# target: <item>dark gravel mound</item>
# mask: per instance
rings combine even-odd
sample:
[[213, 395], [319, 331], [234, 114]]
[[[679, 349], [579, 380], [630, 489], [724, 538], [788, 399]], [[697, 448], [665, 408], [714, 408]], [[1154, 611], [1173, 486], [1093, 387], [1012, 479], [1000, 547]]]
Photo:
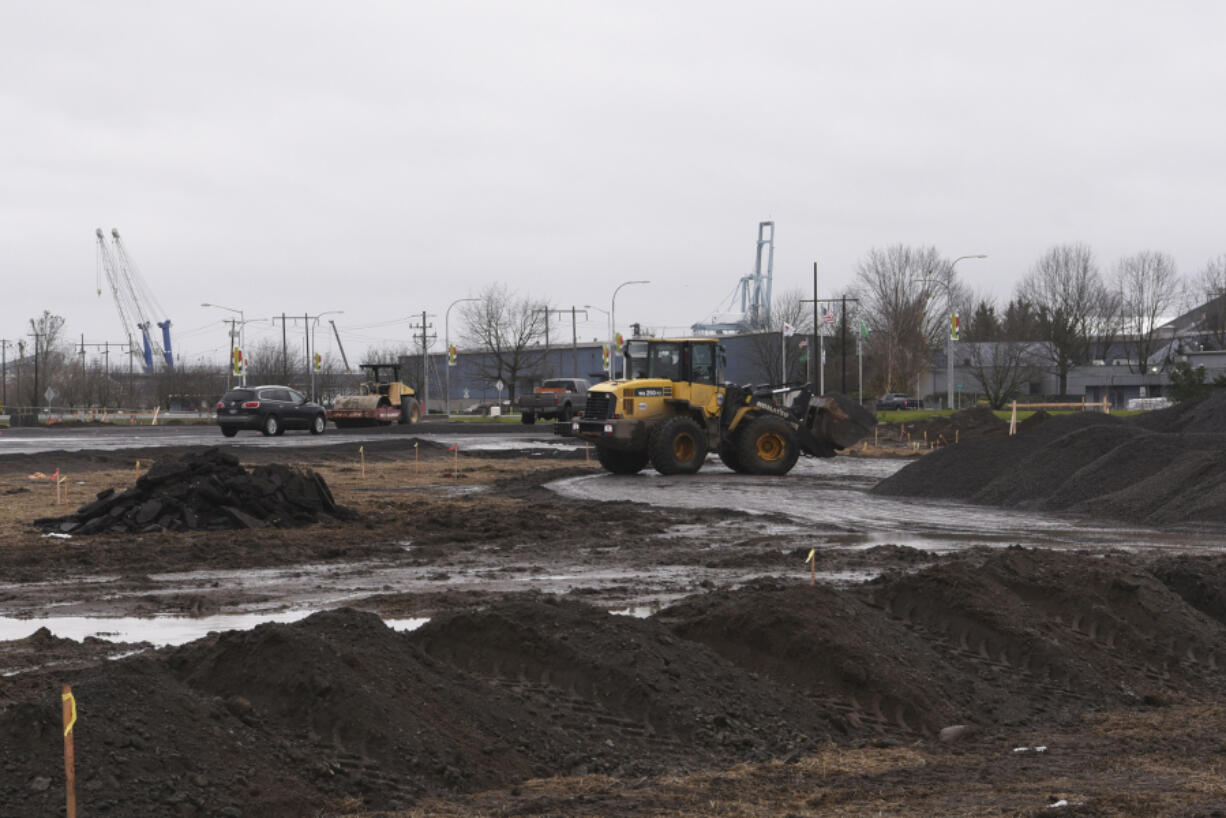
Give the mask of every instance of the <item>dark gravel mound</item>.
[[1226, 523], [1226, 434], [1160, 433], [1155, 429], [1200, 428], [1190, 418], [1210, 418], [1210, 398], [1197, 414], [1169, 415], [1166, 422], [1149, 421], [1148, 426], [1096, 413], [1054, 416], [1011, 437], [974, 441], [936, 450], [904, 468], [874, 487], [872, 492], [892, 496], [939, 497], [1000, 506], [1075, 513], [1134, 522], [1189, 525]]
[[[988, 483], [968, 498], [975, 502], [1013, 507], [1062, 507], [1070, 497], [1063, 487], [1077, 477], [1080, 469], [1121, 448], [1128, 448], [1141, 436], [1148, 436], [1146, 432], [1124, 424], [1100, 424], [1074, 430], [1043, 445], [996, 474]], [[1014, 439], [1026, 440], [1020, 435]]]
[[1226, 429], [1226, 390], [1215, 390], [1210, 396], [1196, 400], [1179, 403], [1165, 409], [1147, 412], [1133, 418], [1133, 422], [1139, 427], [1152, 431], [1171, 433], [1220, 433]]
[[354, 513], [336, 504], [324, 479], [311, 469], [302, 470], [278, 464], [260, 465], [248, 473], [234, 456], [212, 447], [199, 453], [190, 453], [177, 460], [162, 461], [137, 479], [135, 486], [119, 494], [112, 488], [99, 493], [96, 500], [79, 508], [74, 514], [65, 517], [36, 519], [35, 524], [45, 530], [80, 535], [100, 533], [134, 533], [164, 530], [210, 530], [299, 526], [317, 522], [323, 516], [353, 520]]

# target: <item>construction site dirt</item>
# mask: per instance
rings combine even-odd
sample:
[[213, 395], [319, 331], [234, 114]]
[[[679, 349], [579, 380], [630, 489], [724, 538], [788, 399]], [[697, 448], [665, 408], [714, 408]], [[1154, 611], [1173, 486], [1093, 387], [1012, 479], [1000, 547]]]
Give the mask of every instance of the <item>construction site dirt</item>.
[[[1020, 454], [993, 424], [966, 419], [957, 444], [915, 458], [900, 444], [801, 464], [787, 478], [737, 476], [713, 457], [698, 476], [607, 476], [582, 448], [522, 444], [451, 447], [437, 436], [402, 433], [371, 440], [250, 447], [81, 450], [0, 457], [0, 815], [63, 814], [65, 784], [60, 689], [70, 683], [80, 711], [74, 730], [78, 803], [84, 815], [424, 816], [429, 815], [1225, 815], [1226, 554], [1219, 520], [1187, 517], [1127, 515], [1114, 500], [1097, 516], [1086, 492], [1059, 508], [1016, 476], [989, 475], [984, 456], [1056, 479]], [[318, 476], [343, 514], [321, 509], [313, 522], [265, 501], [237, 515], [178, 515], [172, 527], [77, 535], [56, 522], [113, 488], [117, 497], [136, 485], [139, 474], [183, 474], [204, 461], [238, 480], [290, 485], [288, 474]], [[1107, 455], [1118, 468], [1155, 469], [1156, 453], [1179, 444], [1149, 436], [1200, 432], [1135, 423], [1148, 453], [1129, 467], [1107, 444], [1133, 432], [1104, 433], [1051, 450], [1069, 476]], [[163, 521], [172, 502], [142, 493], [121, 512]], [[924, 488], [974, 470], [990, 493]], [[1053, 418], [1044, 446], [1094, 422]], [[1199, 461], [1188, 492], [1213, 482]], [[1201, 438], [1192, 451], [1217, 451]]]

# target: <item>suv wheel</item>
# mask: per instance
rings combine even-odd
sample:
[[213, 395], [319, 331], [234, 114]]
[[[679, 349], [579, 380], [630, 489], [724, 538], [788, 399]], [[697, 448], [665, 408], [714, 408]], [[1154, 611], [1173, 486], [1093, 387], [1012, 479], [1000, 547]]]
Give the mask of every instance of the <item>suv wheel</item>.
[[280, 422], [277, 416], [273, 414], [269, 414], [264, 419], [261, 430], [264, 436], [272, 436], [280, 434], [281, 430]]
[[324, 433], [326, 425], [326, 417], [322, 414], [318, 414], [313, 418], [310, 432], [315, 435], [320, 435]]

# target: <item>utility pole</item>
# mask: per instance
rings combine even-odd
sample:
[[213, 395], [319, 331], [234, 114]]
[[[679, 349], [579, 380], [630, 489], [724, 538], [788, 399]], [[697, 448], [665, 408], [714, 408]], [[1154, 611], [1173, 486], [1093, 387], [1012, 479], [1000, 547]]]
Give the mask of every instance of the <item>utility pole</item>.
[[532, 311], [536, 313], [543, 313], [545, 317], [545, 368], [544, 377], [552, 377], [552, 368], [550, 358], [550, 347], [549, 320], [551, 314], [564, 315], [568, 313], [572, 316], [572, 345], [574, 374], [578, 378], [577, 351], [577, 321], [576, 316], [577, 308], [573, 305], [570, 309], [541, 308]]
[[11, 342], [7, 339], [0, 339], [0, 374], [0, 402], [0, 406], [7, 406], [7, 345]]
[[[579, 375], [577, 349], [577, 309], [573, 304], [570, 310], [572, 319], [572, 376], [576, 378], [580, 377]], [[586, 322], [588, 316], [587, 311], [583, 310]]]
[[35, 423], [37, 423], [39, 401], [40, 397], [39, 388], [39, 368], [40, 346], [39, 339], [45, 334], [41, 333], [34, 332], [26, 334], [33, 337], [35, 345], [34, 354], [34, 387], [33, 392], [34, 396], [35, 416]]
[[421, 356], [418, 382], [421, 386], [423, 391], [423, 419], [429, 416], [429, 365], [428, 352], [429, 344], [438, 337], [427, 332], [434, 327], [428, 321], [428, 313], [423, 309], [419, 325], [410, 325], [412, 330], [420, 330]]

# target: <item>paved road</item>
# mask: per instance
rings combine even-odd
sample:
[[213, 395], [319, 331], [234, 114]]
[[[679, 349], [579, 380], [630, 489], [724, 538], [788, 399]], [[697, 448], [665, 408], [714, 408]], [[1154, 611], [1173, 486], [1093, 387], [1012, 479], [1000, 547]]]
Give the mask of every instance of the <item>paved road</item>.
[[334, 445], [342, 442], [384, 439], [390, 436], [412, 437], [448, 443], [466, 439], [465, 448], [535, 448], [572, 447], [570, 441], [554, 436], [549, 424], [532, 426], [504, 423], [427, 421], [413, 426], [397, 426], [339, 430], [330, 427], [324, 435], [315, 436], [305, 432], [289, 432], [279, 437], [266, 437], [257, 432], [241, 432], [234, 438], [224, 438], [214, 425], [138, 426], [96, 426], [0, 429], [0, 456], [51, 451], [113, 450], [173, 446], [205, 446], [216, 445], [261, 447]]

